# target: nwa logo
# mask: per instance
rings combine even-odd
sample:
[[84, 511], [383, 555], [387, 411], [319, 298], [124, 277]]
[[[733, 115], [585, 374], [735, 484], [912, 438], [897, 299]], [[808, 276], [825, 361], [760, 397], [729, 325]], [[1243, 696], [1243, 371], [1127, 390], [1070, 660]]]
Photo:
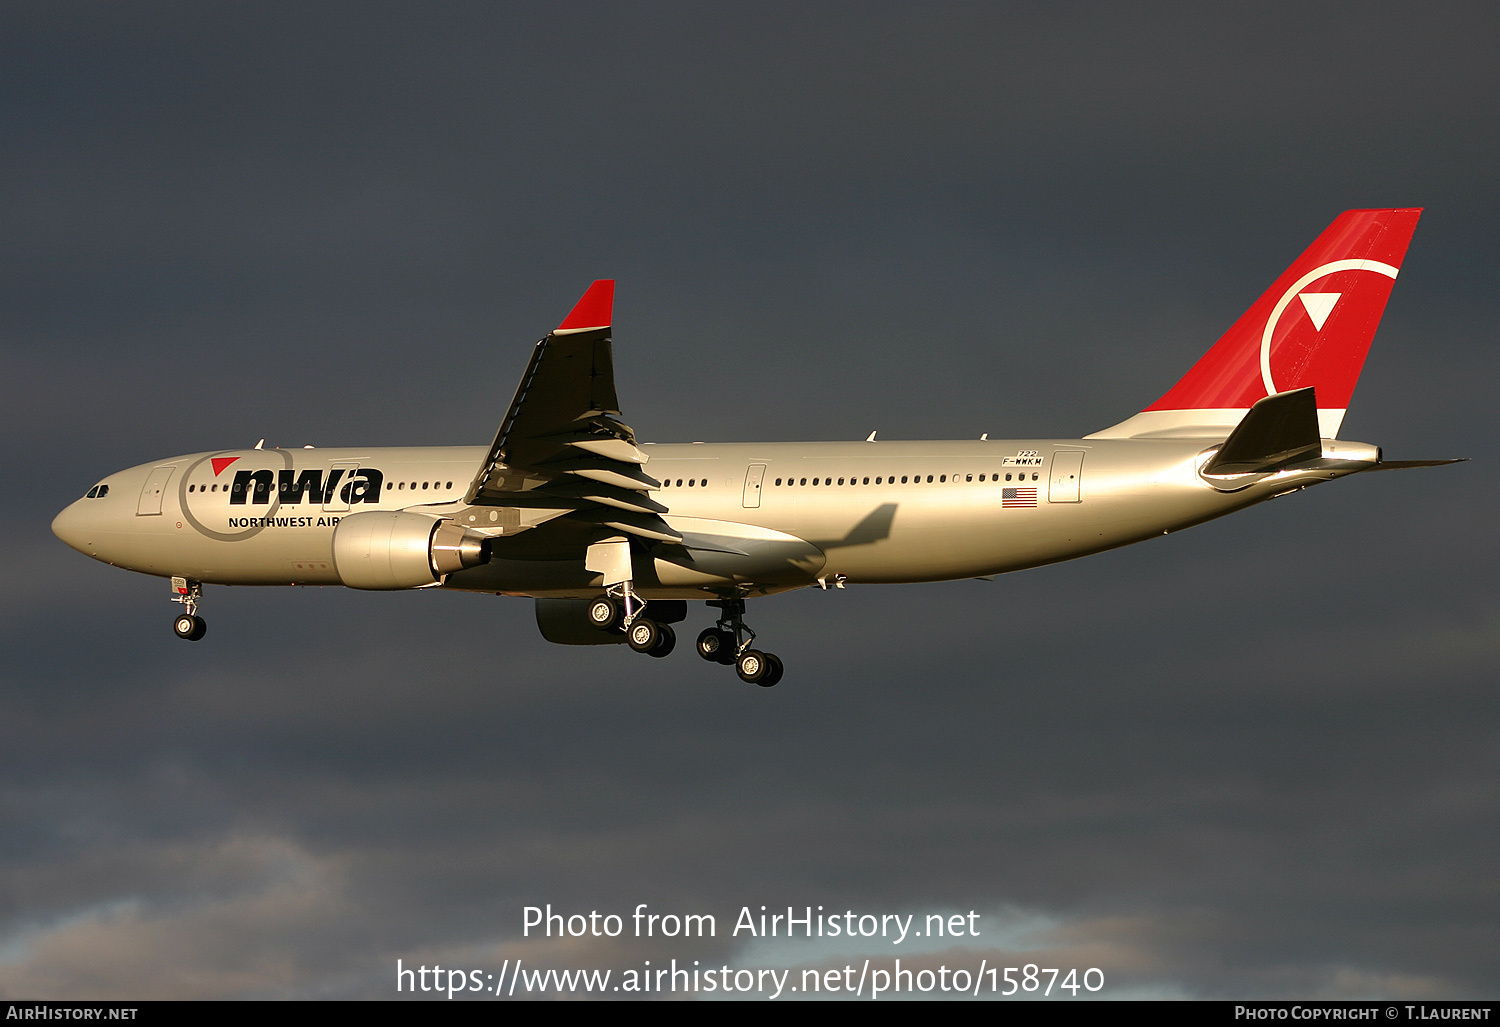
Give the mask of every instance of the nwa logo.
[[333, 468], [325, 481], [322, 469], [302, 470], [284, 469], [277, 472], [267, 469], [237, 471], [231, 488], [230, 505], [269, 505], [273, 493], [280, 505], [296, 505], [305, 501], [320, 505], [330, 503], [336, 495], [343, 504], [378, 503], [383, 485], [383, 473], [375, 468], [358, 468], [347, 472], [342, 468]]
[[[1339, 379], [1338, 362], [1345, 359], [1335, 347], [1329, 347], [1319, 352], [1318, 337], [1348, 292], [1364, 289], [1361, 299], [1366, 310], [1375, 302], [1376, 317], [1400, 270], [1377, 260], [1345, 259], [1324, 264], [1306, 273], [1287, 288], [1271, 311], [1262, 334], [1259, 357], [1262, 382], [1267, 395], [1318, 383], [1320, 401], [1325, 397], [1322, 383]], [[1390, 280], [1382, 283], [1383, 289], [1376, 297], [1367, 291], [1372, 283], [1362, 275], [1353, 275], [1349, 272], [1371, 272]], [[1299, 300], [1307, 319], [1283, 316], [1293, 308], [1293, 299]], [[1273, 377], [1273, 357], [1281, 381]], [[1312, 332], [1300, 329], [1300, 325], [1310, 325]]]

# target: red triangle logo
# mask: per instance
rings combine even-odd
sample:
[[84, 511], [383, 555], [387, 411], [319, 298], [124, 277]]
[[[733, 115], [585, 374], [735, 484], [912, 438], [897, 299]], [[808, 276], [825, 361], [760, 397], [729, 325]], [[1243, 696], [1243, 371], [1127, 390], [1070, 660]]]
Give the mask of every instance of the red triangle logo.
[[239, 459], [239, 457], [220, 457], [211, 459], [212, 466], [216, 477], [227, 467]]

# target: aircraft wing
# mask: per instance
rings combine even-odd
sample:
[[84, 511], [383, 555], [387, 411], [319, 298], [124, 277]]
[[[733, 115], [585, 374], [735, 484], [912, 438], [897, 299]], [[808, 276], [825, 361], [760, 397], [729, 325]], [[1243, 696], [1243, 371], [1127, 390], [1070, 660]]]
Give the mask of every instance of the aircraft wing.
[[648, 495], [661, 484], [643, 470], [649, 457], [637, 446], [634, 430], [620, 420], [613, 376], [611, 328], [614, 281], [594, 281], [559, 327], [539, 341], [487, 455], [463, 499], [469, 505], [568, 509], [570, 519], [654, 540], [676, 542], [682, 539], [658, 516], [668, 509]]

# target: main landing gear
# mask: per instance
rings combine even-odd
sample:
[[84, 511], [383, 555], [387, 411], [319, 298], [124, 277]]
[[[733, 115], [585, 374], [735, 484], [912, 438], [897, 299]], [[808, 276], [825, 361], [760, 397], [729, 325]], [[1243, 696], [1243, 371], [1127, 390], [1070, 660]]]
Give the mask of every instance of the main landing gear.
[[591, 601], [588, 610], [588, 620], [592, 626], [601, 630], [624, 633], [628, 645], [634, 650], [656, 658], [663, 658], [674, 650], [676, 643], [675, 632], [669, 624], [660, 623], [643, 614], [647, 607], [628, 587], [614, 586], [619, 594], [608, 594]]
[[174, 592], [173, 601], [184, 605], [184, 612], [174, 619], [174, 631], [178, 637], [191, 641], [201, 640], [206, 632], [206, 623], [203, 618], [197, 615], [198, 604], [202, 597], [201, 582], [178, 577], [173, 577], [172, 586]]
[[696, 647], [698, 654], [705, 660], [725, 665], [734, 665], [740, 678], [746, 682], [766, 687], [774, 686], [782, 677], [783, 665], [776, 655], [749, 648], [756, 635], [743, 621], [745, 604], [743, 598], [735, 597], [717, 601], [711, 601], [706, 605], [719, 607], [722, 613], [715, 626], [705, 630], [698, 636]]

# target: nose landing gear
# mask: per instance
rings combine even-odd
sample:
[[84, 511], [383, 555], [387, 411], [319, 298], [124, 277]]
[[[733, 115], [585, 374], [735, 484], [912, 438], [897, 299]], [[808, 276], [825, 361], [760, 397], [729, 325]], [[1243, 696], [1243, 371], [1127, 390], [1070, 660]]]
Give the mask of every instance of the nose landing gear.
[[191, 641], [201, 640], [206, 632], [206, 623], [203, 618], [197, 615], [197, 608], [202, 596], [201, 582], [180, 577], [173, 577], [172, 586], [174, 592], [173, 601], [184, 605], [184, 612], [174, 619], [174, 632], [178, 637]]
[[698, 654], [707, 661], [736, 666], [737, 675], [745, 682], [771, 688], [781, 680], [784, 667], [777, 656], [750, 647], [756, 635], [743, 621], [745, 604], [742, 597], [737, 596], [718, 601], [710, 601], [707, 605], [717, 607], [723, 612], [715, 627], [707, 629], [698, 636], [696, 647]]

